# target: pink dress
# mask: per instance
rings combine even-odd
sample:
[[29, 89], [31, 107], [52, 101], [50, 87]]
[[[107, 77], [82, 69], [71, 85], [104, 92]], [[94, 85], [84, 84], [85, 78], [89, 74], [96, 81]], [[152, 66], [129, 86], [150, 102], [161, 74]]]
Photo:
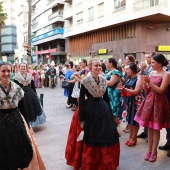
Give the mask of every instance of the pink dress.
[[[159, 130], [163, 128], [170, 128], [170, 108], [167, 96], [165, 91], [163, 94], [158, 94], [158, 93], [153, 91], [149, 86], [148, 89], [146, 91], [147, 96], [146, 97], [142, 102], [138, 110], [134, 119], [138, 122], [140, 126], [151, 128], [157, 130]], [[160, 87], [162, 82], [162, 77], [160, 76], [151, 76], [151, 82]]]

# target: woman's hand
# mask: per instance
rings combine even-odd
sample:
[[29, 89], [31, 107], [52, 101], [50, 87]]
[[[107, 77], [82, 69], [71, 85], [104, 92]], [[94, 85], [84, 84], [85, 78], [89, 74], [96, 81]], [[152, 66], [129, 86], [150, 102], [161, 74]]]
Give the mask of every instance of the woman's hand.
[[150, 82], [150, 78], [147, 76], [143, 76], [143, 78], [142, 78], [144, 83], [148, 84], [148, 86]]

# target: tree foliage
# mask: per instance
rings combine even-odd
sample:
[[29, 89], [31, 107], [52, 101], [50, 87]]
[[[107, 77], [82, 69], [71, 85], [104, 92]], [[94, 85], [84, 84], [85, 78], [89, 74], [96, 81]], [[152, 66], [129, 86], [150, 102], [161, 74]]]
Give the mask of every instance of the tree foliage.
[[7, 13], [3, 13], [3, 4], [2, 6], [3, 2], [0, 2], [0, 27], [5, 26], [5, 21], [7, 18]]

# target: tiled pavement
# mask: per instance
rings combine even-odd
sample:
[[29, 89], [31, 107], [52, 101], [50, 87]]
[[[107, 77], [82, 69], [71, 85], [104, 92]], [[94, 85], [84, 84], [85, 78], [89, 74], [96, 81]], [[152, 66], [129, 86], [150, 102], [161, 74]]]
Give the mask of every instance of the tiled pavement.
[[[37, 89], [38, 94], [43, 93], [44, 95], [44, 109], [46, 113], [47, 119], [46, 123], [34, 129], [36, 135], [36, 139], [40, 152], [45, 164], [47, 170], [71, 170], [72, 168], [66, 165], [65, 156], [65, 147], [70, 124], [73, 113], [70, 109], [66, 109], [66, 102], [67, 98], [63, 96], [63, 90], [61, 87], [57, 87], [53, 89], [47, 88], [41, 89]], [[118, 130], [121, 136], [120, 139], [121, 146], [120, 163], [118, 170], [170, 170], [170, 158], [166, 157], [167, 152], [158, 150], [158, 158], [155, 163], [151, 163], [143, 160], [143, 158], [147, 150], [147, 144], [146, 140], [142, 139], [138, 140], [137, 146], [133, 147], [127, 147], [123, 142], [128, 138], [128, 134], [123, 133], [123, 129], [126, 125], [122, 123], [118, 128]], [[165, 144], [166, 140], [166, 133], [165, 129], [161, 131], [161, 136], [160, 145]], [[141, 132], [143, 128], [140, 128]]]

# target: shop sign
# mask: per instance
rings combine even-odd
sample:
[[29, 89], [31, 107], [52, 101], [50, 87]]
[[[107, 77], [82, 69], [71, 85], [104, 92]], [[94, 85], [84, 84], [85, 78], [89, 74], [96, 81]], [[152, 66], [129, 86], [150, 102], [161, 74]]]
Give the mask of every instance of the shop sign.
[[39, 51], [35, 52], [36, 55], [41, 54], [49, 54], [50, 53], [57, 52], [57, 49], [51, 49], [47, 50]]
[[50, 55], [46, 55], [46, 58], [50, 58]]
[[158, 46], [158, 51], [169, 52], [170, 52], [170, 46]]
[[108, 50], [106, 49], [99, 49], [98, 52], [98, 54], [107, 54]]

